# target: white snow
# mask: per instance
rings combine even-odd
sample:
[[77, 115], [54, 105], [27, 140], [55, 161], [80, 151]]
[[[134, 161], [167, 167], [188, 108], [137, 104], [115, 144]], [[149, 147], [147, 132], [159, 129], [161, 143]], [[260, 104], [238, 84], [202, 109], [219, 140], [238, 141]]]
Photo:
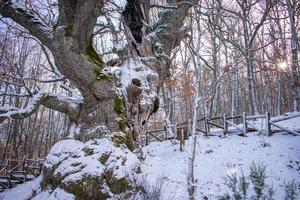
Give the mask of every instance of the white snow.
[[152, 69], [148, 67], [144, 64], [142, 60], [136, 59], [130, 59], [126, 61], [119, 67], [117, 67], [113, 68], [113, 73], [117, 76], [120, 81], [119, 85], [120, 93], [125, 94], [127, 93], [127, 89], [129, 88], [132, 83], [132, 79], [137, 79], [141, 82], [141, 86], [138, 87], [142, 90], [142, 92], [140, 96], [143, 98], [140, 98], [139, 105], [145, 108], [143, 109], [145, 109], [149, 106], [151, 106], [149, 102], [154, 102], [154, 100], [157, 96], [156, 90], [156, 86], [158, 81], [158, 74]]
[[151, 79], [157, 79], [157, 75], [158, 76], [156, 72], [145, 65], [140, 61], [136, 59], [130, 59], [126, 61], [120, 67], [116, 68], [116, 69], [115, 73], [120, 76], [121, 82], [123, 89], [125, 89], [132, 83], [132, 79], [139, 79], [141, 82], [142, 87], [146, 89], [149, 89], [150, 85], [149, 85], [148, 81], [152, 76], [153, 78]]
[[[210, 199], [217, 199], [217, 196], [224, 194], [227, 190], [223, 178], [228, 174], [236, 173], [239, 177], [243, 169], [245, 175], [249, 175], [249, 168], [252, 163], [264, 163], [267, 167], [267, 182], [270, 186], [273, 185], [276, 190], [276, 199], [283, 199], [284, 191], [283, 187], [284, 183], [294, 179], [300, 183], [300, 167], [299, 163], [300, 159], [300, 137], [289, 135], [275, 135], [271, 137], [261, 136], [252, 133], [247, 137], [242, 137], [235, 135], [226, 138], [198, 136], [197, 143], [195, 167], [195, 174], [197, 181], [197, 195], [196, 199], [201, 199], [206, 196]], [[187, 140], [184, 153], [179, 151], [179, 145], [174, 145], [169, 140], [161, 143], [155, 142], [144, 148], [146, 155], [146, 159], [142, 167], [143, 173], [147, 175], [147, 180], [153, 183], [158, 178], [163, 176], [165, 181], [163, 192], [163, 199], [171, 199], [175, 200], [188, 199], [187, 182], [187, 154], [191, 141]]]
[[77, 140], [69, 139], [67, 140], [63, 140], [55, 144], [51, 149], [48, 155], [44, 164], [45, 167], [49, 167], [55, 165], [59, 163], [65, 159], [69, 156], [76, 155], [76, 153], [82, 149], [83, 147], [83, 143]]
[[75, 200], [75, 196], [69, 193], [68, 193], [62, 189], [60, 188], [56, 188], [58, 189], [55, 189], [48, 199], [49, 200]]
[[[235, 173], [240, 176], [242, 172], [247, 176], [249, 173], [249, 168], [254, 161], [256, 164], [263, 163], [267, 168], [267, 177], [266, 181], [268, 185], [273, 186], [276, 191], [275, 200], [284, 199], [284, 183], [292, 181], [294, 179], [297, 183], [299, 189], [300, 175], [300, 137], [284, 133], [277, 133], [270, 137], [264, 135], [257, 132], [252, 132], [243, 137], [233, 134], [229, 135], [225, 138], [216, 136], [207, 137], [199, 135], [197, 137], [197, 142], [195, 166], [195, 177], [197, 181], [197, 190], [196, 199], [201, 199], [205, 196], [213, 200], [224, 193], [229, 190], [224, 184], [224, 176]], [[101, 139], [90, 141], [85, 143], [70, 139], [61, 141], [54, 145], [46, 159], [45, 166], [49, 167], [54, 165], [59, 164], [54, 173], [61, 174], [64, 178], [64, 182], [74, 181], [78, 180], [85, 174], [95, 175], [100, 174], [103, 170], [116, 169], [114, 176], [121, 177], [128, 175], [132, 169], [137, 167], [140, 163], [136, 156], [127, 149], [116, 148], [106, 137]], [[187, 154], [191, 141], [187, 140], [183, 153], [179, 151], [179, 144], [175, 144], [170, 141], [160, 142], [153, 142], [143, 148], [145, 159], [141, 165], [141, 177], [145, 177], [148, 185], [156, 185], [161, 178], [164, 182], [162, 190], [162, 200], [181, 200], [188, 199], [187, 180], [188, 159]], [[32, 198], [34, 192], [37, 196], [32, 199], [58, 199], [65, 200], [74, 199], [74, 196], [58, 188], [53, 191], [49, 190], [41, 192], [40, 189], [41, 176], [32, 181], [22, 184], [11, 190], [6, 191], [0, 194], [0, 200], [23, 200]], [[278, 123], [293, 130], [298, 130], [300, 127], [300, 117], [287, 120]], [[108, 160], [103, 164], [99, 162], [99, 156], [106, 153], [110, 153]], [[93, 150], [92, 155], [85, 155], [83, 148], [89, 148]], [[259, 121], [255, 121], [257, 126], [262, 126]]]
[[33, 180], [22, 184], [10, 190], [5, 191], [2, 193], [0, 193], [0, 199], [3, 200], [24, 200], [32, 198], [34, 195], [40, 193], [41, 190], [40, 185], [41, 182], [43, 178], [43, 176], [39, 176], [39, 177]]
[[[55, 165], [59, 164], [55, 170], [53, 175], [65, 177], [62, 182], [66, 183], [70, 182], [74, 182], [83, 178], [84, 176], [89, 175], [96, 176], [102, 174], [106, 170], [114, 169], [114, 176], [117, 178], [121, 178], [127, 175], [130, 171], [138, 166], [139, 161], [135, 155], [127, 149], [123, 148], [117, 148], [106, 138], [96, 140], [92, 140], [85, 143], [75, 140], [70, 139], [61, 141], [55, 144], [47, 157], [44, 165], [49, 168]], [[110, 155], [108, 159], [105, 163], [105, 165], [100, 162], [99, 158], [104, 154]], [[85, 149], [88, 149], [91, 153], [91, 155], [86, 155]]]
[[4, 113], [2, 114], [0, 114], [0, 117], [6, 118], [10, 118], [10, 116], [20, 114], [28, 114], [35, 110], [38, 104], [39, 105], [40, 98], [41, 99], [44, 95], [45, 94], [44, 92], [40, 90], [37, 94], [34, 95], [32, 99], [29, 103], [26, 108], [19, 108], [21, 109], [10, 107], [0, 107], [0, 109], [4, 111]]
[[40, 200], [49, 199], [50, 195], [51, 197], [51, 192], [53, 191], [50, 190], [45, 190], [47, 191], [43, 191], [36, 196], [31, 199], [32, 200]]

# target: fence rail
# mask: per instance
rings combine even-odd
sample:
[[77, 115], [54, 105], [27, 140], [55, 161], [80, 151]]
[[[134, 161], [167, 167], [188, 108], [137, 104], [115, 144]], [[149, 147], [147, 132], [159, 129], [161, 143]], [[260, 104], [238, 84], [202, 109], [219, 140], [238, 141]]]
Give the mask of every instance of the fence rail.
[[[239, 133], [239, 135], [243, 136], [250, 132], [255, 131], [259, 131], [264, 133], [269, 136], [279, 131], [284, 131], [299, 137], [300, 133], [296, 131], [280, 125], [277, 123], [282, 121], [298, 117], [300, 117], [300, 113], [289, 116], [285, 116], [274, 119], [271, 119], [269, 111], [264, 114], [248, 115], [245, 112], [240, 115], [228, 116], [225, 113], [221, 116], [207, 117], [203, 117], [196, 120], [197, 122], [196, 130], [207, 135], [211, 135], [211, 128], [214, 127], [220, 128], [222, 131], [224, 136], [231, 133]], [[191, 120], [179, 123], [173, 126], [176, 127], [173, 129], [175, 134], [173, 138], [168, 138], [167, 133], [167, 128], [160, 129], [148, 131], [146, 134], [146, 142], [147, 144], [152, 140], [162, 141], [168, 139], [176, 138], [180, 140], [182, 133], [189, 134], [191, 133]], [[259, 119], [263, 120], [261, 123], [265, 125], [261, 128], [253, 121]], [[160, 137], [154, 134], [157, 133], [164, 133], [166, 137]], [[240, 124], [234, 122], [240, 120]], [[200, 123], [202, 123], [203, 127], [199, 127]], [[229, 130], [229, 127], [233, 127], [234, 129]], [[272, 127], [278, 128], [273, 130]]]
[[19, 160], [11, 159], [7, 159], [1, 164], [0, 165], [0, 192], [13, 187], [18, 184], [31, 180], [35, 177], [39, 175], [40, 175], [42, 168], [42, 164], [43, 160], [39, 159], [38, 160], [28, 159]]

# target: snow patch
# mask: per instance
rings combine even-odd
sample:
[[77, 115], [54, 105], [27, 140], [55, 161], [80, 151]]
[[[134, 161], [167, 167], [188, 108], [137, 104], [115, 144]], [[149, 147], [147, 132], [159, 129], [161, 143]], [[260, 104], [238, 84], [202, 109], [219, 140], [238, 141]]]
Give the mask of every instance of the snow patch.
[[43, 178], [43, 176], [39, 176], [39, 177], [31, 181], [21, 184], [14, 188], [3, 192], [4, 193], [0, 193], [0, 199], [3, 200], [25, 200], [30, 199], [35, 195], [41, 192], [40, 184]]
[[61, 188], [57, 188], [57, 190], [56, 188], [48, 199], [49, 200], [75, 200], [75, 196], [69, 193], [68, 193], [62, 189]]

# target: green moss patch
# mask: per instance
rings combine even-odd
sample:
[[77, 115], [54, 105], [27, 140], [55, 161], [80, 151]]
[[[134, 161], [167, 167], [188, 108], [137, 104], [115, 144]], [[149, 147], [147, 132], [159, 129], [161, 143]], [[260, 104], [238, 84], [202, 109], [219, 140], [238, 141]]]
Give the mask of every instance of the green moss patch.
[[126, 127], [126, 111], [121, 97], [117, 96], [115, 97], [114, 106], [114, 110], [117, 115], [118, 115], [118, 119], [116, 120], [118, 120], [119, 126], [120, 131], [124, 131]]
[[92, 42], [93, 44], [93, 42], [92, 38], [91, 38], [86, 48], [86, 53], [91, 61], [92, 62], [96, 65], [95, 70], [96, 72], [100, 73], [100, 72], [105, 66], [105, 64], [102, 58], [97, 52], [94, 48]]
[[80, 133], [74, 135], [74, 139], [77, 140], [81, 141], [82, 138]]
[[85, 147], [83, 150], [85, 154], [85, 156], [89, 156], [94, 154], [94, 150], [91, 148]]
[[61, 182], [62, 178], [57, 177], [53, 175], [54, 171], [54, 169], [58, 166], [54, 166], [53, 169], [50, 169], [44, 168], [43, 173], [43, 179], [41, 183], [41, 188], [43, 191], [47, 189], [48, 188], [54, 189], [54, 188], [58, 187]]
[[105, 63], [102, 58], [97, 52], [93, 46], [93, 42], [92, 38], [91, 38], [85, 50], [85, 52], [89, 59], [94, 65], [95, 81], [105, 80], [108, 81], [112, 81], [113, 79], [113, 75], [111, 74], [104, 74], [101, 72], [105, 67], [106, 66]]

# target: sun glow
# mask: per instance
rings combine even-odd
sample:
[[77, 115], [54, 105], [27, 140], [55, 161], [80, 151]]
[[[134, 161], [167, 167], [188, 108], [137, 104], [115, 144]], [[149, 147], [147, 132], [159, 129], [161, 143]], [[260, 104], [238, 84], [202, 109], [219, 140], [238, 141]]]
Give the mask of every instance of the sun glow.
[[282, 69], [283, 70], [287, 68], [287, 66], [288, 66], [286, 61], [283, 61], [278, 64], [279, 69]]

